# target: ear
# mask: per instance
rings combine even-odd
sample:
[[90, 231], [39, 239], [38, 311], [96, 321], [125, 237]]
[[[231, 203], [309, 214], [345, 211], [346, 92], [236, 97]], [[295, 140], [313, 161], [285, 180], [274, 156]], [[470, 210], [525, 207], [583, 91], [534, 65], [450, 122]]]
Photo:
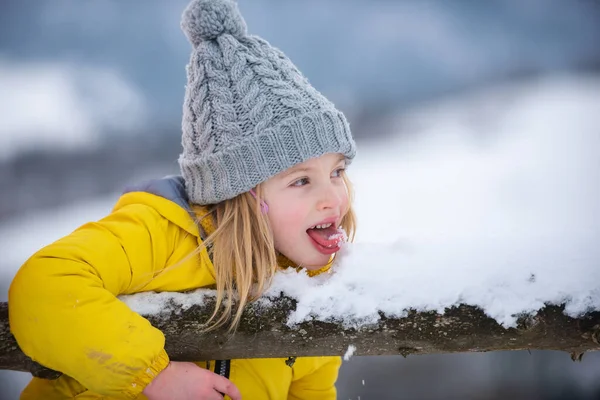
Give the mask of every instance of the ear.
[[[259, 200], [261, 201], [260, 206], [261, 204], [261, 209], [263, 214], [267, 214], [269, 210], [269, 208], [267, 204], [264, 200]], [[254, 190], [252, 189], [250, 189], [250, 193], [256, 200], [257, 198], [257, 196]]]

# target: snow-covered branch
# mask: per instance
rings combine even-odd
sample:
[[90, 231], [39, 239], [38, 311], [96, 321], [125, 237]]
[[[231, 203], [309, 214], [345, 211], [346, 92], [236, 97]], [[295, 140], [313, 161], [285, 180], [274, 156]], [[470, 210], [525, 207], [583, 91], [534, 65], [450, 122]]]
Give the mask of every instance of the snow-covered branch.
[[[352, 328], [335, 321], [328, 322], [309, 320], [290, 326], [286, 322], [296, 308], [296, 300], [283, 296], [264, 302], [253, 303], [247, 309], [237, 332], [232, 336], [227, 336], [222, 330], [200, 335], [201, 323], [207, 319], [214, 307], [214, 297], [206, 295], [204, 303], [191, 305], [184, 310], [174, 302], [156, 313], [146, 316], [153, 325], [165, 333], [167, 352], [173, 360], [203, 360], [245, 358], [335, 355], [346, 355], [351, 348], [354, 355], [400, 355], [530, 349], [561, 350], [569, 352], [575, 359], [586, 351], [599, 350], [600, 312], [590, 312], [578, 318], [566, 316], [561, 306], [546, 306], [534, 315], [519, 316], [516, 327], [504, 328], [495, 320], [486, 316], [479, 308], [466, 305], [446, 309], [443, 315], [433, 312], [410, 312], [403, 318], [387, 318], [383, 314], [377, 323]], [[9, 331], [7, 303], [0, 303], [0, 369], [27, 371], [46, 378], [56, 377], [57, 373], [39, 366], [22, 353]]]

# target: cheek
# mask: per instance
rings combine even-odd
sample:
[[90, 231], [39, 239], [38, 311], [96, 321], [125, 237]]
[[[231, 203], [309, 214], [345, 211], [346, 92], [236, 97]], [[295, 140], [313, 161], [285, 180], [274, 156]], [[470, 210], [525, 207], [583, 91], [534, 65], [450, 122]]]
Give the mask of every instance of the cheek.
[[273, 215], [272, 222], [277, 231], [282, 232], [292, 229], [296, 229], [300, 226], [304, 226], [306, 218], [305, 212], [304, 214], [301, 209], [288, 208], [284, 213], [280, 213]]
[[269, 211], [269, 216], [273, 232], [276, 245], [280, 245], [290, 239], [292, 240], [305, 231], [307, 218], [305, 210], [300, 206], [294, 204], [290, 204], [285, 208], [285, 212], [278, 212], [278, 210]]

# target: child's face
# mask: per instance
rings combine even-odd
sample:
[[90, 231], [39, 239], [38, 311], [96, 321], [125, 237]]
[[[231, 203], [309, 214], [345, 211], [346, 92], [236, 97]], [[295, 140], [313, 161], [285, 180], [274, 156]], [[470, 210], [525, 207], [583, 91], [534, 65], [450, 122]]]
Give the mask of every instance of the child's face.
[[[268, 216], [272, 227], [276, 249], [299, 265], [312, 270], [321, 268], [328, 263], [332, 254], [339, 250], [335, 240], [329, 240], [335, 233], [348, 209], [348, 192], [342, 176], [345, 165], [345, 158], [339, 154], [327, 154], [297, 165], [267, 180], [263, 185], [263, 196], [269, 207]], [[314, 227], [320, 224], [320, 229]]]

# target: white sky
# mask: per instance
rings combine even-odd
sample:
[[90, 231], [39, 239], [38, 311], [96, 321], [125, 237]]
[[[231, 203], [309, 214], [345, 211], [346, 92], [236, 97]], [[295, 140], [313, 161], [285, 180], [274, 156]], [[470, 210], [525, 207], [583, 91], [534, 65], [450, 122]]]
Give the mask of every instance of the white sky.
[[36, 149], [68, 149], [95, 146], [106, 129], [127, 130], [139, 125], [143, 119], [145, 105], [142, 96], [115, 71], [106, 68], [53, 62], [37, 63], [15, 62], [0, 59], [0, 107], [2, 114], [0, 121], [0, 159], [9, 158], [20, 152]]
[[[600, 251], [596, 245], [600, 230], [600, 132], [600, 80], [562, 78], [533, 83], [526, 86], [493, 90], [450, 101], [427, 105], [390, 123], [390, 129], [406, 134], [396, 139], [386, 140], [384, 146], [363, 147], [349, 172], [356, 186], [359, 233], [357, 244], [348, 246], [332, 274], [309, 280], [301, 274], [282, 274], [277, 277], [272, 293], [282, 290], [299, 300], [298, 309], [289, 322], [298, 322], [311, 315], [323, 319], [337, 315], [349, 324], [377, 320], [377, 310], [399, 315], [407, 308], [438, 310], [462, 302], [480, 306], [491, 316], [507, 326], [513, 325], [515, 313], [537, 310], [546, 302], [568, 302], [568, 312], [574, 315], [589, 307], [600, 308]], [[10, 280], [16, 269], [35, 250], [67, 233], [86, 220], [100, 217], [109, 211], [117, 195], [91, 203], [70, 205], [51, 213], [35, 213], [0, 227], [0, 252], [3, 256], [0, 282]], [[140, 312], [156, 312], [168, 294], [154, 298], [154, 305], [141, 303], [147, 296], [127, 300]], [[176, 296], [183, 305], [200, 300], [201, 296]], [[416, 129], [420, 132], [415, 140], [409, 134]]]

